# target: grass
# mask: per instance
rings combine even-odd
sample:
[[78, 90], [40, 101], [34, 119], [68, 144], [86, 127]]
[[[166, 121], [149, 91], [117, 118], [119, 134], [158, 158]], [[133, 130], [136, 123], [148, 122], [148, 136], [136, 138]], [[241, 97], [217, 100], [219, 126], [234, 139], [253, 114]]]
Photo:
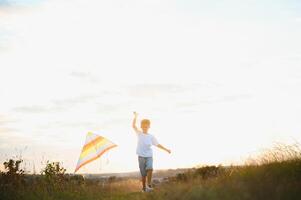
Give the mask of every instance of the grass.
[[22, 178], [18, 182], [16, 178], [12, 179], [16, 182], [6, 182], [4, 185], [4, 173], [1, 177], [0, 199], [18, 199], [31, 200], [35, 199], [56, 200], [121, 200], [220, 200], [301, 200], [301, 153], [299, 145], [286, 146], [284, 145], [278, 145], [271, 149], [266, 151], [255, 159], [250, 159], [245, 165], [239, 166], [206, 166], [189, 170], [189, 171], [170, 178], [168, 182], [163, 184], [156, 188], [154, 192], [148, 193], [140, 193], [140, 181], [135, 179], [123, 180], [111, 179], [105, 184], [98, 180], [84, 180], [81, 176], [73, 177], [61, 174], [56, 177], [64, 177], [62, 180], [58, 179], [46, 179], [44, 175], [28, 178]]

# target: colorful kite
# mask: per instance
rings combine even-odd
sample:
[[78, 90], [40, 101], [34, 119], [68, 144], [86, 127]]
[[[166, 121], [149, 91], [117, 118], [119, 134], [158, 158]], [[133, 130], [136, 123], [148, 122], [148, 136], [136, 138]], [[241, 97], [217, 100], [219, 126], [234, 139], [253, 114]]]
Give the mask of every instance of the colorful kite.
[[76, 172], [83, 166], [93, 161], [98, 158], [102, 155], [107, 151], [117, 146], [117, 145], [113, 143], [107, 139], [101, 136], [88, 132], [86, 138], [85, 144], [80, 155], [75, 171]]

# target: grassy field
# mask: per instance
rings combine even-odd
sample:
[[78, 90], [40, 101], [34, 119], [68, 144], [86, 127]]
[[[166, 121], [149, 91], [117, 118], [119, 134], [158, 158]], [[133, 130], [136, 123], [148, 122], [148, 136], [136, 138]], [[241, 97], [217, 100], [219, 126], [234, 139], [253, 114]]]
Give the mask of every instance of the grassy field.
[[56, 163], [49, 163], [40, 176], [26, 176], [18, 166], [17, 162], [11, 163], [7, 162], [5, 166], [11, 165], [11, 173], [8, 171], [1, 173], [0, 186], [0, 199], [6, 200], [15, 199], [34, 200], [32, 199], [59, 200], [95, 200], [99, 199], [110, 200], [203, 200], [290, 200], [301, 200], [301, 152], [299, 146], [278, 146], [253, 160], [249, 160], [244, 166], [206, 166], [192, 169], [188, 171], [169, 178], [168, 182], [163, 183], [155, 187], [154, 192], [148, 193], [140, 193], [140, 181], [136, 179], [127, 179], [125, 180], [112, 177], [104, 183], [99, 180], [90, 179], [86, 180], [81, 176], [68, 176], [60, 166]]

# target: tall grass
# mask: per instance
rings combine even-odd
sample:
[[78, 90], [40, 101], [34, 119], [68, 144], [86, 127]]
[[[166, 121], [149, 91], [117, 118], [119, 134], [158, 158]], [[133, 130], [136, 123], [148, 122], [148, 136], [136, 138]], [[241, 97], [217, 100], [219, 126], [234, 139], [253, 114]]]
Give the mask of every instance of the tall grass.
[[289, 145], [277, 144], [271, 149], [266, 150], [259, 156], [249, 160], [244, 166], [231, 166], [227, 167], [219, 166], [204, 167], [192, 170], [186, 173], [178, 175], [174, 181], [161, 188], [157, 192], [138, 199], [155, 199], [161, 200], [183, 199], [192, 200], [196, 199], [209, 200], [236, 200], [301, 200], [301, 153], [299, 144]]
[[[131, 179], [127, 180], [115, 178], [109, 179], [105, 182], [95, 179], [85, 179], [81, 176], [72, 176], [65, 174], [63, 169], [59, 166], [54, 167], [47, 165], [41, 175], [31, 176], [25, 175], [16, 169], [14, 176], [18, 176], [19, 178], [8, 181], [10, 177], [7, 172], [2, 172], [0, 180], [0, 199], [18, 199], [31, 200], [35, 199], [56, 200], [94, 200], [98, 199], [111, 200], [179, 200], [301, 200], [301, 156], [300, 145], [286, 145], [278, 144], [271, 149], [265, 150], [261, 155], [247, 161], [245, 165], [237, 166], [207, 166], [191, 169], [174, 177], [170, 177], [169, 181], [155, 188], [155, 191], [150, 193], [140, 193], [140, 181], [136, 179]], [[45, 170], [48, 169], [47, 173], [50, 173], [47, 178]]]

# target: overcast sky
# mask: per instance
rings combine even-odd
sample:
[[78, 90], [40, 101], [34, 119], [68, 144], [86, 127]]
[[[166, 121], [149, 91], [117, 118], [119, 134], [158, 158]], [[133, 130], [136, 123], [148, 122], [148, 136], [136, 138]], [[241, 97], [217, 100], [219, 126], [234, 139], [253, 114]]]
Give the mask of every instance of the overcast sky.
[[171, 156], [155, 149], [155, 168], [167, 168], [190, 167], [200, 164], [237, 163], [242, 161], [251, 154], [271, 145], [275, 142], [286, 142], [301, 141], [301, 2], [290, 0], [283, 1], [253, 0], [242, 1], [158, 0], [112, 0], [108, 1], [92, 0], [23, 0], [7, 1], [0, 0], [0, 154], [1, 163], [14, 155], [22, 154], [28, 171], [38, 170], [46, 160], [61, 161], [69, 172], [73, 172], [88, 130], [102, 135], [119, 145], [101, 159], [81, 169], [83, 173], [117, 172], [138, 170], [137, 159], [135, 153], [136, 138], [131, 129], [132, 111], [140, 112], [140, 118], [150, 118], [152, 123], [151, 133], [157, 137], [160, 143], [172, 149]]

